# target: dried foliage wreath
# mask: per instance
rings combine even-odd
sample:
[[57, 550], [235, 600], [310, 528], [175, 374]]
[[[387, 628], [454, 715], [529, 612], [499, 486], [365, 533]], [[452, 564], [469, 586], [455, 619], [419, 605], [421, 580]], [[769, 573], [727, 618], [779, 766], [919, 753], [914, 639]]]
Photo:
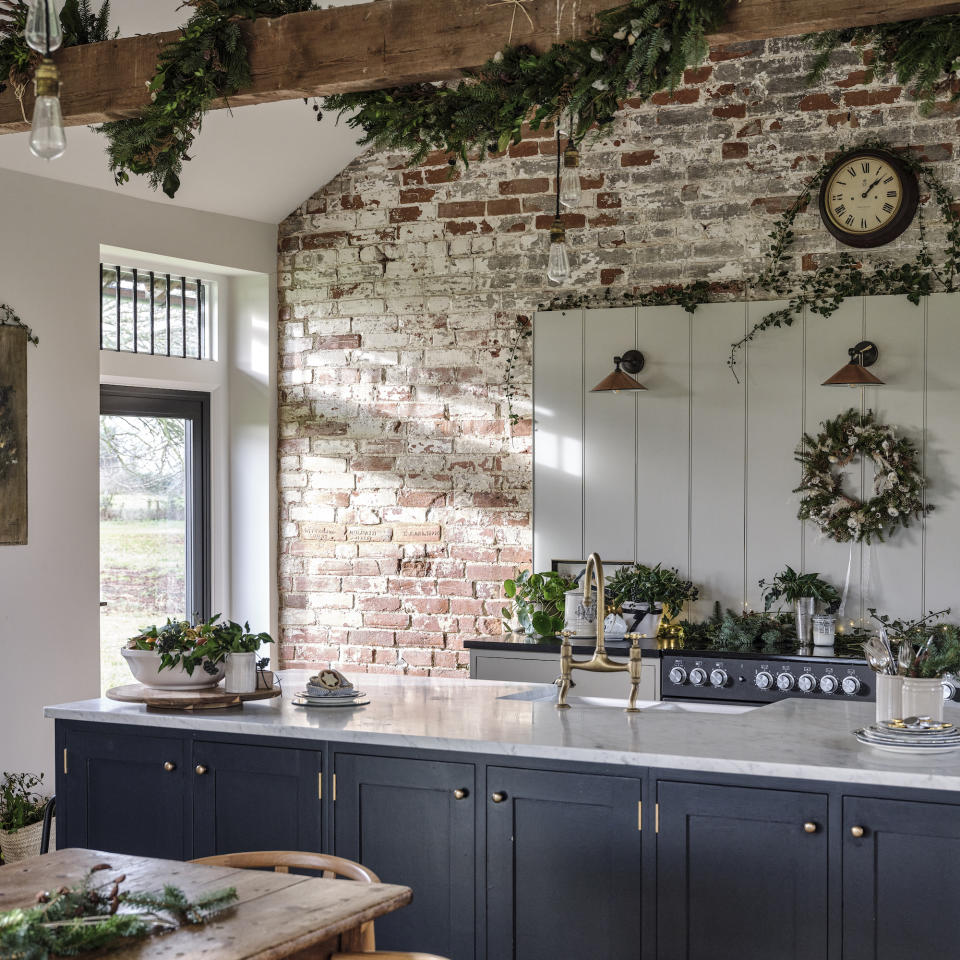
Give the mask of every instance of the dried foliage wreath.
[[[806, 434], [796, 456], [803, 467], [802, 483], [795, 491], [802, 498], [798, 518], [814, 522], [826, 537], [837, 542], [883, 541], [899, 527], [909, 527], [911, 519], [921, 519], [935, 508], [924, 503], [923, 492], [926, 482], [918, 467], [918, 452], [910, 440], [897, 436], [889, 426], [877, 422], [872, 411], [864, 413], [851, 409], [841, 415], [823, 423], [821, 432], [815, 437]], [[860, 457], [870, 460], [875, 468], [872, 498], [862, 502], [844, 492], [841, 470]]]

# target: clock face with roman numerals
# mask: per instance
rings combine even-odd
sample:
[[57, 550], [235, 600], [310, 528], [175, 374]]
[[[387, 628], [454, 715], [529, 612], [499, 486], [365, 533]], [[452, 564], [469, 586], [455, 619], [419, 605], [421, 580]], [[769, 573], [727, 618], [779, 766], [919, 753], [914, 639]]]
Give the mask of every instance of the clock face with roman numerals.
[[820, 193], [820, 212], [826, 229], [844, 244], [855, 247], [875, 247], [891, 242], [907, 228], [915, 216], [919, 192], [915, 175], [897, 156], [880, 151], [864, 150], [844, 156], [824, 178]]

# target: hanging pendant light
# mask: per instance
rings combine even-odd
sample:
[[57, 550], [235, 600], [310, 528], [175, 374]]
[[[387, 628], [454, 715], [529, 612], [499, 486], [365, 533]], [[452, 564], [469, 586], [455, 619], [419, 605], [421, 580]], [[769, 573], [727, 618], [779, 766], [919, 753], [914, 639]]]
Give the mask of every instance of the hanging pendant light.
[[60, 90], [60, 78], [58, 68], [50, 57], [51, 53], [63, 44], [63, 31], [56, 0], [31, 0], [25, 31], [25, 39], [30, 47], [44, 54], [44, 58], [35, 73], [35, 102], [29, 146], [32, 153], [38, 158], [50, 160], [60, 157], [66, 150], [66, 138], [59, 98]]
[[45, 58], [36, 70], [35, 79], [36, 97], [29, 145], [32, 153], [38, 158], [51, 160], [62, 156], [66, 149], [66, 139], [59, 97], [59, 70], [51, 59]]
[[615, 370], [596, 385], [590, 392], [612, 392], [646, 390], [647, 388], [636, 380], [631, 374], [639, 373], [645, 365], [644, 355], [639, 351], [634, 349], [625, 352], [622, 356], [614, 356]]
[[25, 29], [25, 39], [30, 48], [47, 56], [61, 47], [64, 37], [57, 0], [30, 0]]
[[821, 385], [844, 385], [852, 387], [860, 387], [881, 385], [885, 383], [866, 369], [871, 366], [877, 361], [879, 354], [877, 346], [869, 341], [863, 341], [848, 350], [850, 361]]
[[561, 285], [569, 279], [571, 272], [570, 258], [566, 241], [566, 230], [561, 218], [560, 204], [561, 158], [559, 125], [557, 131], [557, 184], [555, 214], [555, 218], [550, 228], [549, 241], [549, 251], [547, 271], [547, 280], [554, 285]]
[[575, 209], [580, 207], [582, 200], [582, 193], [579, 170], [580, 164], [580, 153], [570, 140], [563, 154], [563, 171], [560, 184], [560, 201], [563, 206], [569, 209]]

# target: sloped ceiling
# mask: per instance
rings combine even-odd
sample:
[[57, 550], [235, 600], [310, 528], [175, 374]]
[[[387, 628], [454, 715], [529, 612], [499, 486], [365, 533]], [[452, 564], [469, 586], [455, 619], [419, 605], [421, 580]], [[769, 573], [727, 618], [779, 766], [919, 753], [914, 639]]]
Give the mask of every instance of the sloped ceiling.
[[[174, 201], [150, 189], [146, 183], [136, 181], [118, 189], [107, 166], [103, 139], [90, 128], [75, 127], [67, 129], [68, 149], [64, 156], [52, 162], [39, 161], [28, 152], [28, 133], [0, 136], [0, 167], [179, 206], [278, 224], [292, 210], [341, 171], [359, 152], [355, 133], [327, 116], [318, 124], [312, 109], [299, 100], [244, 107], [233, 111], [217, 110], [205, 117], [203, 129], [196, 142], [192, 162], [185, 167], [182, 186]], [[123, 36], [174, 29], [188, 17], [190, 10], [178, 8], [182, 0], [111, 0], [111, 20]], [[344, 6], [362, 0], [328, 0], [327, 6]]]

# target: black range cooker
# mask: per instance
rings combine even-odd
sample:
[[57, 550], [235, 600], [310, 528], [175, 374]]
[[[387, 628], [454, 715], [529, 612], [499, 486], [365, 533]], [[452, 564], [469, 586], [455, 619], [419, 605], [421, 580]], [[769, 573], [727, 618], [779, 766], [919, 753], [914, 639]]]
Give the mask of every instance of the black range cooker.
[[838, 644], [834, 649], [808, 646], [779, 647], [776, 652], [760, 650], [732, 651], [717, 649], [665, 649], [661, 652], [660, 675], [660, 693], [663, 700], [721, 701], [739, 703], [770, 703], [788, 698], [875, 700], [874, 674], [855, 646]]

